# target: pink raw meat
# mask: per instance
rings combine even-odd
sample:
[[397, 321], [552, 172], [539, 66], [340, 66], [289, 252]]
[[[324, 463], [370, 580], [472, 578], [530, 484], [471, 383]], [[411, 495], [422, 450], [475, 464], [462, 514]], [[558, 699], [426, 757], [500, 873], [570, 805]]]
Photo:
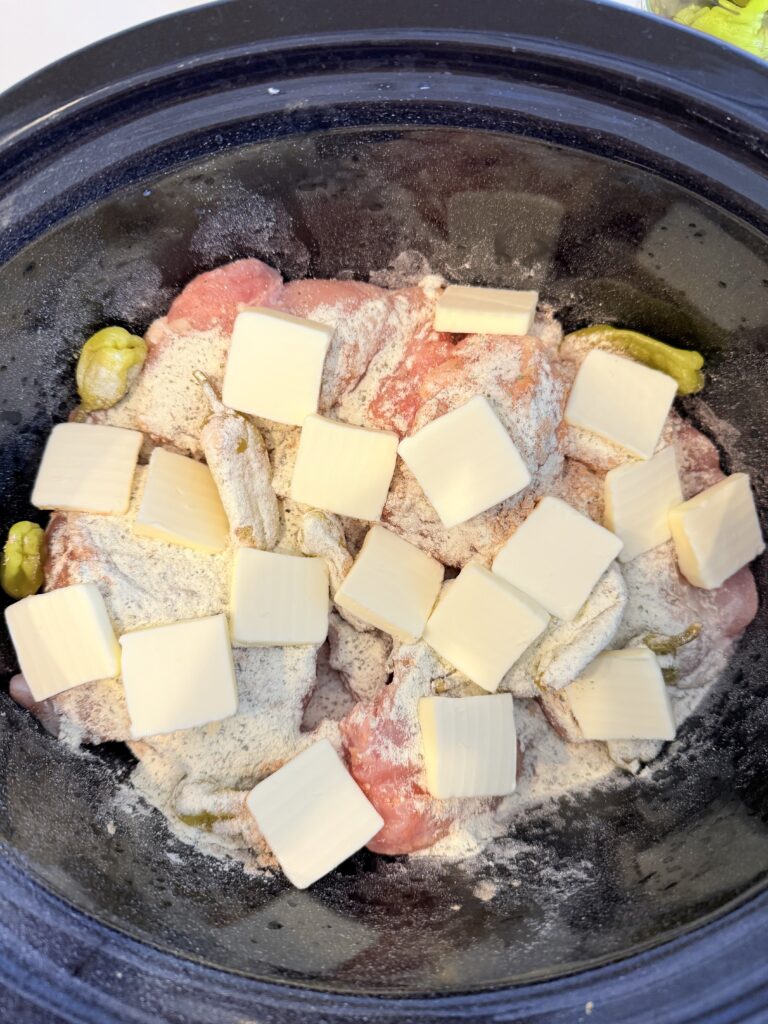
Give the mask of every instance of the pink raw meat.
[[423, 379], [418, 410], [412, 422], [413, 429], [418, 429], [427, 423], [462, 404], [475, 394], [484, 394], [491, 402], [532, 472], [557, 452], [557, 431], [561, 422], [565, 399], [565, 386], [542, 340], [534, 336], [471, 335], [456, 343], [448, 357], [433, 365]]
[[395, 293], [363, 282], [308, 279], [287, 283], [279, 298], [279, 307], [293, 315], [325, 324], [335, 329], [325, 363], [319, 407], [320, 412], [326, 414], [350, 391], [357, 385], [367, 369], [372, 358], [384, 345], [391, 331], [395, 299]]
[[[372, 851], [391, 855], [404, 854], [429, 847], [448, 833], [453, 817], [424, 789], [423, 764], [408, 757], [413, 727], [418, 728], [414, 706], [412, 722], [406, 723], [392, 711], [398, 683], [393, 683], [377, 695], [371, 705], [358, 704], [342, 723], [341, 728], [351, 773], [384, 820], [384, 827], [367, 845]], [[403, 759], [396, 755], [402, 751]]]
[[[384, 820], [384, 827], [367, 845], [374, 852], [389, 855], [401, 855], [428, 848], [447, 835], [453, 825], [463, 818], [499, 806], [499, 798], [440, 800], [432, 797], [426, 789], [422, 757], [413, 753], [413, 728], [418, 729], [415, 707], [411, 720], [406, 723], [392, 710], [397, 686], [396, 681], [379, 693], [372, 704], [358, 704], [340, 725], [351, 773]], [[518, 741], [517, 750], [517, 776], [519, 780], [523, 767], [523, 752]]]
[[[673, 545], [669, 543], [623, 565], [629, 593], [629, 601], [618, 639], [627, 640], [645, 631], [673, 634], [684, 630], [695, 621], [702, 625], [701, 636], [680, 650], [676, 660], [681, 686], [701, 686], [710, 683], [727, 666], [735, 641], [757, 614], [758, 598], [754, 577], [749, 567], [743, 568], [717, 589], [710, 591], [691, 586], [679, 573]], [[675, 449], [684, 496], [688, 498], [723, 478], [717, 450], [713, 443], [689, 423], [672, 412], [662, 436]]]
[[[422, 641], [413, 645], [402, 645], [394, 654], [394, 681], [379, 691], [371, 702], [358, 704], [339, 725], [351, 773], [383, 818], [385, 825], [367, 846], [373, 851], [390, 855], [405, 854], [430, 847], [446, 835], [452, 826], [498, 806], [498, 798], [436, 799], [427, 792], [418, 713], [419, 698], [433, 694], [432, 681], [444, 677], [445, 667]], [[521, 750], [518, 746], [518, 777], [522, 766]]]
[[9, 684], [9, 693], [12, 699], [38, 719], [44, 728], [53, 735], [57, 736], [59, 732], [60, 719], [59, 712], [52, 698], [36, 701], [24, 676], [20, 672], [11, 678]]
[[553, 489], [552, 494], [560, 498], [581, 513], [602, 524], [604, 508], [604, 474], [596, 473], [587, 466], [575, 460], [566, 458], [562, 474]]
[[526, 489], [449, 531], [444, 528], [415, 479], [405, 467], [398, 464], [382, 518], [392, 529], [446, 564], [459, 567], [476, 556], [490, 557], [530, 512], [537, 498], [553, 490], [562, 468], [559, 434], [566, 389], [547, 346], [539, 337], [469, 336], [452, 346], [449, 357], [431, 361], [409, 394], [409, 432], [415, 431], [440, 416], [466, 403], [474, 395], [483, 395], [489, 400], [531, 472], [532, 480]]
[[663, 431], [661, 441], [674, 448], [678, 465], [683, 492], [685, 500], [692, 497], [725, 477], [720, 466], [720, 455], [714, 443], [688, 421], [672, 410]]
[[[622, 565], [630, 597], [619, 632], [612, 646], [618, 648], [645, 633], [677, 634], [698, 621], [702, 627], [700, 636], [680, 650], [674, 664], [680, 674], [679, 685], [685, 687], [703, 686], [713, 681], [729, 662], [734, 642], [757, 614], [758, 598], [754, 577], [748, 567], [739, 571], [717, 590], [709, 591], [691, 586], [679, 573], [673, 545], [669, 542]], [[684, 497], [689, 498], [723, 478], [717, 449], [711, 440], [673, 411], [668, 418], [661, 440], [675, 449]], [[569, 458], [556, 493], [575, 507], [599, 520], [601, 516], [605, 473]]]
[[251, 258], [236, 261], [201, 274], [191, 280], [171, 305], [167, 317], [168, 325], [182, 333], [187, 330], [202, 331], [217, 328], [223, 333], [230, 334], [239, 308], [243, 306], [273, 305], [279, 296], [282, 286], [282, 279], [279, 273], [258, 259]]
[[751, 570], [748, 566], [741, 569], [723, 584], [715, 593], [719, 616], [724, 636], [735, 639], [739, 637], [757, 615], [759, 600], [755, 579]]
[[[687, 500], [722, 479], [724, 475], [720, 467], [719, 453], [713, 442], [690, 423], [672, 410], [661, 436], [661, 444], [674, 447], [684, 496]], [[563, 475], [552, 491], [576, 508], [600, 523], [603, 515], [605, 470], [575, 458], [566, 458]], [[626, 453], [621, 453], [620, 463], [627, 461]]]
[[402, 289], [398, 294], [399, 300], [407, 305], [412, 325], [399, 359], [390, 373], [381, 380], [367, 411], [372, 426], [396, 431], [402, 436], [407, 434], [424, 400], [421, 388], [433, 371], [453, 355], [455, 347], [452, 335], [438, 332], [433, 329], [434, 301], [420, 288]]
[[384, 827], [367, 845], [374, 852], [391, 855], [405, 854], [429, 847], [447, 834], [451, 824], [451, 817], [443, 812], [438, 802], [425, 791], [420, 783], [421, 769], [412, 765], [401, 765], [390, 762], [377, 753], [378, 744], [383, 736], [394, 743], [398, 742], [397, 724], [387, 717], [386, 707], [381, 706], [378, 712], [355, 716], [359, 721], [347, 720], [341, 729], [346, 740], [351, 773], [385, 821]]
[[679, 685], [688, 687], [705, 685], [713, 680], [727, 665], [734, 643], [757, 613], [758, 599], [754, 578], [749, 567], [743, 568], [716, 590], [705, 590], [691, 586], [679, 573], [672, 543], [668, 543], [623, 565], [629, 596], [625, 616], [616, 639], [617, 647], [645, 633], [652, 632], [668, 635], [680, 633], [696, 622], [701, 624], [701, 632], [698, 638], [680, 649], [674, 664], [680, 674]]

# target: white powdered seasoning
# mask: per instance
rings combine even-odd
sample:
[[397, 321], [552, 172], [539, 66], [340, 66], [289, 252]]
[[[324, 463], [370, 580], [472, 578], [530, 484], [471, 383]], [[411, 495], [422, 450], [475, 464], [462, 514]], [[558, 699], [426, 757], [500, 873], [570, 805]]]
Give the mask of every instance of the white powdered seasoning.
[[[566, 340], [550, 308], [539, 311], [529, 337], [515, 338], [439, 335], [432, 328], [435, 303], [445, 282], [406, 253], [391, 270], [377, 275], [390, 291], [348, 282], [295, 282], [270, 297], [272, 306], [335, 328], [323, 376], [319, 411], [348, 423], [407, 435], [480, 394], [491, 403], [533, 475], [529, 488], [454, 529], [444, 528], [411, 473], [399, 462], [382, 518], [387, 526], [449, 567], [460, 568], [473, 559], [486, 566], [543, 495], [554, 494], [600, 522], [604, 473], [627, 459], [626, 451], [561, 423], [567, 392], [587, 348]], [[248, 790], [321, 736], [343, 753], [349, 723], [373, 725], [368, 754], [411, 783], [425, 784], [417, 710], [419, 698], [440, 692], [452, 698], [481, 692], [422, 643], [401, 645], [377, 630], [362, 631], [333, 611], [326, 645], [234, 649], [240, 710], [228, 720], [129, 743], [138, 760], [131, 789], [120, 787], [113, 816], [145, 813], [136, 793], [163, 812], [174, 835], [203, 852], [256, 873], [276, 866], [244, 804]], [[458, 860], [482, 855], [488, 872], [500, 861], [512, 867], [524, 848], [509, 833], [514, 820], [596, 786], [626, 785], [659, 752], [656, 744], [565, 742], [551, 726], [536, 698], [541, 686], [553, 690], [566, 686], [600, 650], [639, 644], [649, 632], [670, 634], [700, 623], [700, 636], [661, 663], [677, 684], [669, 690], [678, 726], [695, 710], [732, 653], [734, 608], [741, 609], [740, 628], [754, 615], [752, 578], [745, 569], [719, 591], [698, 591], [680, 579], [670, 542], [607, 572], [573, 622], [555, 620], [501, 683], [514, 695], [521, 767], [516, 792], [501, 799], [417, 800], [419, 810], [443, 838], [416, 856], [428, 870], [431, 858]], [[132, 533], [146, 470], [138, 467], [130, 509], [123, 517], [54, 512], [49, 531], [48, 589], [94, 581], [103, 595], [117, 632], [229, 611], [232, 548], [213, 556]], [[210, 407], [193, 374], [200, 369], [219, 393], [230, 339], [219, 330], [189, 331], [162, 318], [149, 327], [147, 363], [128, 397], [112, 409], [89, 415], [88, 420], [144, 431], [144, 460], [156, 444], [202, 459], [200, 435]], [[129, 725], [120, 680], [108, 680], [72, 689], [45, 703], [60, 716], [59, 736], [70, 745], [129, 737]], [[275, 491], [280, 498], [280, 553], [300, 554], [306, 507], [287, 500], [300, 428], [256, 420], [269, 450]], [[673, 412], [659, 442], [674, 447], [686, 498], [722, 477], [716, 448]], [[369, 524], [340, 519], [351, 555], [358, 551]], [[501, 882], [480, 878], [473, 893], [480, 902], [494, 899]]]

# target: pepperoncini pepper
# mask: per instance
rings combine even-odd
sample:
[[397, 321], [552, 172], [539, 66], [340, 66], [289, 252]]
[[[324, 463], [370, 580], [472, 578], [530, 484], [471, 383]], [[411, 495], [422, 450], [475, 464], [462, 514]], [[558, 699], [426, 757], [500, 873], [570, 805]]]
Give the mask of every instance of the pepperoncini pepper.
[[683, 395], [693, 394], [701, 390], [705, 384], [702, 369], [705, 360], [699, 352], [676, 348], [636, 331], [622, 329], [600, 323], [577, 331], [569, 337], [582, 339], [594, 343], [596, 347], [603, 347], [624, 354], [649, 367], [660, 371], [672, 377], [678, 384], [678, 394]]
[[0, 583], [4, 591], [11, 597], [18, 599], [33, 595], [39, 590], [44, 581], [43, 568], [45, 557], [45, 533], [38, 524], [22, 520], [11, 527], [4, 547], [0, 564]]
[[225, 406], [221, 401], [209, 381], [201, 371], [195, 371], [194, 378], [200, 385], [212, 411], [201, 432], [200, 439], [207, 463], [215, 481], [230, 525], [230, 531], [234, 545], [272, 550], [277, 542], [280, 528], [280, 514], [276, 495], [272, 486], [272, 471], [265, 443], [260, 433], [250, 419]]
[[768, 59], [768, 26], [765, 21], [768, 10], [768, 0], [741, 0], [737, 3], [732, 0], [722, 0], [714, 7], [691, 4], [683, 8], [674, 15], [675, 21], [743, 49], [763, 59]]
[[110, 408], [123, 398], [143, 366], [147, 353], [147, 345], [143, 338], [132, 334], [123, 328], [112, 326], [98, 331], [87, 340], [80, 353], [76, 373], [77, 386], [83, 407], [87, 411]]
[[702, 627], [700, 623], [692, 623], [688, 628], [675, 635], [667, 635], [656, 633], [649, 633], [643, 639], [643, 644], [658, 656], [671, 655], [676, 654], [679, 649], [698, 638], [701, 633]]

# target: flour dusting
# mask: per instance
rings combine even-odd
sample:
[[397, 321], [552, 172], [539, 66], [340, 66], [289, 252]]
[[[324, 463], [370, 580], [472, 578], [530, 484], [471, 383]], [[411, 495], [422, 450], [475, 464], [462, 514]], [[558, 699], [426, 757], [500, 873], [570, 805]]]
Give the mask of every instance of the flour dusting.
[[[233, 649], [239, 696], [238, 714], [202, 727], [132, 741], [122, 682], [116, 678], [74, 688], [45, 703], [55, 715], [60, 739], [71, 747], [111, 740], [126, 741], [138, 762], [129, 784], [120, 783], [105, 828], [116, 835], [122, 816], [162, 811], [173, 838], [264, 879], [277, 865], [244, 802], [250, 789], [320, 737], [331, 741], [368, 797], [382, 809], [385, 827], [370, 847], [383, 854], [410, 851], [410, 867], [428, 874], [448, 861], [476, 874], [472, 897], [487, 904], [515, 885], [519, 866], [533, 861], [561, 895], [590, 879], [595, 867], [586, 859], [562, 871], [554, 851], [519, 840], [516, 825], [537, 814], [557, 817], [563, 801], [589, 794], [613, 794], [651, 772], [662, 745], [654, 742], [585, 742], [561, 692], [601, 650], [642, 644], [649, 633], [682, 633], [695, 623], [701, 628], [694, 640], [662, 659], [678, 728], [700, 707], [756, 610], [755, 584], [747, 568], [713, 592], [694, 589], [680, 576], [671, 542], [624, 564], [611, 566], [573, 622], [554, 620], [501, 683], [515, 698], [519, 767], [516, 792], [502, 798], [435, 800], [427, 789], [417, 708], [420, 698], [438, 693], [451, 700], [480, 691], [421, 642], [405, 645], [334, 609], [323, 646]], [[211, 410], [193, 374], [201, 370], [219, 392], [236, 310], [253, 301], [334, 327], [320, 393], [320, 413], [362, 426], [408, 435], [481, 393], [488, 399], [532, 473], [530, 487], [451, 531], [445, 529], [412, 474], [399, 462], [381, 519], [388, 527], [443, 562], [452, 574], [473, 559], [486, 566], [543, 495], [554, 493], [597, 521], [602, 520], [604, 473], [628, 456], [611, 444], [563, 425], [565, 398], [586, 348], [566, 339], [551, 308], [540, 308], [529, 336], [450, 336], [433, 330], [435, 304], [444, 284], [417, 253], [406, 253], [368, 282], [300, 280], [285, 284], [277, 273], [252, 259], [199, 277], [147, 332], [148, 360], [131, 393], [113, 408], [86, 418], [145, 432], [144, 460], [158, 443], [202, 460], [201, 434]], [[93, 581], [102, 592], [117, 632], [229, 611], [233, 548], [212, 556], [133, 534], [133, 523], [147, 473], [139, 466], [129, 510], [123, 517], [54, 512], [49, 528], [48, 588]], [[254, 419], [266, 442], [259, 468], [261, 492], [278, 496], [273, 526], [279, 552], [326, 557], [335, 591], [348, 571], [370, 525], [299, 507], [288, 496], [300, 429]], [[659, 442], [675, 449], [686, 497], [722, 477], [717, 448], [688, 421], [672, 412]], [[701, 404], [698, 418], [733, 443], [738, 439]], [[227, 238], [237, 243], [241, 226], [234, 213], [225, 224]], [[207, 252], [215, 237], [205, 229], [194, 245]], [[276, 239], [288, 229], [276, 220], [266, 227]], [[182, 863], [169, 845], [169, 860]]]

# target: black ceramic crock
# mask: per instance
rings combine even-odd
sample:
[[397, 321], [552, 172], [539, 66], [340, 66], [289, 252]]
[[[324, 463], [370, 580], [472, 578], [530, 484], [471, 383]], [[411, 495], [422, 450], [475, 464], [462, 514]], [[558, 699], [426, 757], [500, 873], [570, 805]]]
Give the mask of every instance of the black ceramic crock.
[[[45, 70], [0, 98], [0, 527], [30, 516], [29, 487], [47, 431], [74, 405], [73, 356], [85, 335], [108, 321], [143, 329], [191, 275], [234, 258], [256, 254], [291, 276], [364, 275], [400, 259], [466, 282], [539, 287], [570, 329], [606, 319], [704, 350], [711, 370], [707, 404], [686, 407], [706, 432], [721, 416], [733, 425], [723, 440], [726, 467], [750, 471], [763, 511], [768, 488], [765, 403], [768, 357], [768, 70], [727, 47], [610, 5], [570, 0], [425, 0], [277, 2], [215, 4], [117, 36]], [[0, 1004], [6, 1021], [181, 1022], [396, 1020], [661, 1022], [768, 1020], [768, 682], [764, 604], [716, 694], [684, 729], [657, 768], [605, 797], [569, 797], [516, 823], [502, 863], [434, 866], [361, 854], [308, 892], [293, 892], [278, 878], [263, 882], [198, 855], [169, 836], [159, 815], [129, 798], [130, 757], [116, 745], [74, 755], [0, 693]], [[12, 651], [2, 637], [2, 672], [14, 671]], [[496, 881], [497, 896], [483, 901], [477, 882]], [[767, 573], [756, 568], [763, 601]]]

